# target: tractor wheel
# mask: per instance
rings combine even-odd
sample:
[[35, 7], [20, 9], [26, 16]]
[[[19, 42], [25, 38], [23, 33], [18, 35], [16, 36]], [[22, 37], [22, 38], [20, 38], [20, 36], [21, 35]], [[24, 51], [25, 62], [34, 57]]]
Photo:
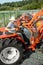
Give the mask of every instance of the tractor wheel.
[[43, 65], [43, 53], [40, 51], [38, 51], [34, 53], [29, 57], [37, 60]]
[[[18, 65], [22, 58], [23, 54], [23, 50], [21, 46], [22, 45], [19, 45], [17, 41], [13, 39], [4, 39], [4, 41], [1, 40], [2, 43], [3, 41], [2, 46], [0, 49], [0, 65]], [[1, 44], [1, 43], [0, 42], [0, 44]]]
[[41, 65], [41, 64], [38, 60], [31, 58], [29, 58], [25, 60], [24, 61], [21, 65]]

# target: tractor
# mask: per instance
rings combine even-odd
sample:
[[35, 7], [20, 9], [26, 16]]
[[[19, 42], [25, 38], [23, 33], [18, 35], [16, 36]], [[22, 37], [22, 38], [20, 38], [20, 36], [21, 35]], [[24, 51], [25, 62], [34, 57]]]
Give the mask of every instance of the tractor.
[[[10, 33], [7, 29], [6, 31], [5, 28], [6, 27], [0, 28], [0, 65], [17, 65], [21, 62], [24, 55], [24, 52], [28, 51], [29, 55], [31, 50], [32, 52], [33, 53], [36, 49], [36, 47], [37, 49], [39, 45], [40, 47], [40, 42], [42, 46], [43, 40], [43, 10], [41, 10], [41, 11], [36, 13], [28, 23], [24, 22], [23, 21], [21, 26], [20, 24], [17, 28], [14, 29], [16, 30], [10, 29], [9, 30], [14, 33]], [[5, 34], [3, 34], [4, 31]]]

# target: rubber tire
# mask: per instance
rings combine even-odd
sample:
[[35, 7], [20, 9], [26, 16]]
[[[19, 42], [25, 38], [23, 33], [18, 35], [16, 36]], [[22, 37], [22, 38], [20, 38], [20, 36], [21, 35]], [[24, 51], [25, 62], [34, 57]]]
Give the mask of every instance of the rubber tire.
[[37, 60], [42, 64], [43, 64], [43, 53], [40, 51], [38, 51], [34, 53], [29, 57]]
[[29, 58], [25, 60], [21, 65], [41, 65], [41, 64], [38, 60], [31, 58]]
[[[8, 47], [14, 47], [17, 48], [19, 51], [20, 52], [20, 56], [19, 59], [15, 63], [12, 64], [5, 64], [0, 60], [0, 65], [19, 65], [19, 62], [22, 60], [22, 56], [23, 56], [23, 50], [22, 47], [17, 44], [17, 42], [16, 43], [14, 43], [14, 40], [13, 41], [11, 41], [12, 39], [4, 40], [4, 44], [3, 43], [2, 44], [0, 43], [3, 46], [0, 48], [0, 53], [4, 49]], [[1, 41], [2, 42], [2, 40]], [[9, 41], [8, 41], [9, 40]], [[7, 42], [6, 41], [7, 41]], [[11, 41], [11, 42], [10, 41]], [[8, 42], [8, 43], [7, 42]], [[7, 44], [6, 44], [7, 43]]]

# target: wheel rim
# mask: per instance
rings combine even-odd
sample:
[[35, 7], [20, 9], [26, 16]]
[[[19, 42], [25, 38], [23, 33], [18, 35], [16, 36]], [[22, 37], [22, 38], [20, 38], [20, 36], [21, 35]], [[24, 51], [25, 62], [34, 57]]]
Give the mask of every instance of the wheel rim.
[[20, 53], [19, 50], [13, 47], [8, 47], [6, 48], [1, 51], [0, 58], [1, 61], [6, 64], [12, 64], [16, 62], [19, 58], [20, 57]]

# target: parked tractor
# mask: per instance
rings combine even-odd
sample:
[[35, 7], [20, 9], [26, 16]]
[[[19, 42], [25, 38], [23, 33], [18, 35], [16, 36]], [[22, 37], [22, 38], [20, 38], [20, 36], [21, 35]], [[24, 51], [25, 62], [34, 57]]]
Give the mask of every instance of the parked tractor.
[[[21, 20], [22, 24], [23, 25], [21, 25], [16, 28], [14, 29], [16, 30], [10, 29], [8, 29], [12, 32], [13, 30], [13, 33], [11, 33], [7, 30], [4, 29], [6, 28], [0, 28], [0, 65], [18, 65], [21, 61], [23, 57], [24, 52], [28, 51], [28, 53], [31, 53], [29, 51], [35, 51], [36, 49], [36, 47], [37, 49], [39, 45], [40, 47], [40, 43], [42, 46], [43, 42], [43, 10], [39, 12], [34, 15], [32, 19], [28, 22], [22, 22]], [[4, 31], [5, 34], [3, 34]], [[32, 53], [33, 53], [34, 52], [32, 52]]]

